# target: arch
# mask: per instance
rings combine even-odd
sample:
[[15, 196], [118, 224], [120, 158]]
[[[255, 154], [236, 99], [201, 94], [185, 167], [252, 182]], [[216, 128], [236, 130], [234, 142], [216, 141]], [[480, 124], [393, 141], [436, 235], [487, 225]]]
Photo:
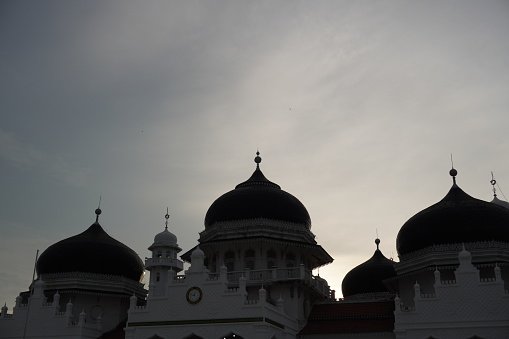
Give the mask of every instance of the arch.
[[203, 338], [193, 333], [183, 338], [184, 339], [203, 339]]
[[230, 332], [226, 335], [224, 335], [219, 338], [220, 339], [244, 339], [243, 337], [235, 333], [231, 332]]
[[276, 253], [273, 249], [269, 249], [271, 250], [268, 250], [266, 255], [267, 259], [267, 269], [271, 269], [275, 267], [277, 262], [277, 257]]

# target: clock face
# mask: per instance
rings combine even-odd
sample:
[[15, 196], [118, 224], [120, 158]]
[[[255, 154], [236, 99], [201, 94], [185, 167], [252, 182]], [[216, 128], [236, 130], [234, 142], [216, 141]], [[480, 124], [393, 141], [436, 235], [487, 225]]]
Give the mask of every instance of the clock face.
[[202, 292], [200, 288], [195, 286], [190, 288], [189, 289], [186, 294], [186, 298], [189, 303], [194, 304], [199, 303], [202, 297]]

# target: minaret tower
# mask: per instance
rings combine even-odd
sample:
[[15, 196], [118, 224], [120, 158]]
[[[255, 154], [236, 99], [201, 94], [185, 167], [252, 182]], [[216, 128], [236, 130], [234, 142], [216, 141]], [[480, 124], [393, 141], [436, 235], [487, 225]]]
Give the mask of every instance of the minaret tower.
[[168, 231], [168, 225], [169, 213], [168, 215], [168, 208], [165, 217], [165, 228], [163, 232], [157, 234], [154, 239], [154, 243], [148, 248], [152, 253], [152, 258], [146, 258], [145, 265], [146, 270], [150, 271], [149, 294], [153, 296], [164, 294], [165, 288], [169, 271], [172, 270], [177, 273], [183, 270], [183, 262], [177, 258], [177, 255], [181, 250], [177, 243], [177, 238], [175, 235]]

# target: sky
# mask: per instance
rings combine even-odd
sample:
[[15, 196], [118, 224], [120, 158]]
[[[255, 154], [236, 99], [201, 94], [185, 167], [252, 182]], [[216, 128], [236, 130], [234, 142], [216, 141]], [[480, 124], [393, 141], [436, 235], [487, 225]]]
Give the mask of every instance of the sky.
[[492, 170], [502, 193], [509, 195], [509, 94], [509, 1], [222, 1], [44, 1], [3, 1], [0, 5], [0, 300], [12, 309], [16, 296], [30, 286], [36, 251], [44, 251], [50, 244], [85, 231], [95, 220], [95, 212], [101, 196], [101, 225], [111, 236], [132, 248], [142, 259], [148, 256], [153, 237], [163, 230], [167, 206], [170, 214], [169, 230], [176, 235], [183, 253], [196, 245], [207, 209], [213, 201], [252, 175], [257, 148], [262, 158], [261, 168], [266, 177], [296, 197], [308, 208], [317, 242], [334, 258], [334, 262], [315, 271], [341, 296], [341, 282], [346, 272], [373, 256], [377, 234], [383, 254], [398, 260], [395, 243], [399, 228], [416, 213], [443, 198], [451, 186], [451, 153], [458, 173], [457, 182], [470, 196], [489, 201], [493, 198], [490, 182]]

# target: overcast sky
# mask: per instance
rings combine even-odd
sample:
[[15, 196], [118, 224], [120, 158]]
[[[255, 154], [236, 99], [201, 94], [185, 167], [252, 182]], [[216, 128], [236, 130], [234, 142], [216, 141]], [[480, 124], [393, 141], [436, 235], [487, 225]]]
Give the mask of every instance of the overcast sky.
[[261, 168], [267, 178], [301, 200], [310, 213], [315, 238], [335, 260], [319, 272], [340, 295], [341, 281], [348, 271], [372, 256], [377, 230], [383, 254], [397, 258], [394, 241], [401, 226], [416, 213], [443, 198], [453, 182], [448, 174], [452, 152], [460, 186], [473, 197], [491, 201], [490, 171], [494, 172], [502, 191], [509, 195], [509, 19], [509, 1], [186, 1], [1, 1], [0, 8], [0, 302], [12, 308], [16, 295], [30, 285], [36, 250], [42, 251], [55, 242], [84, 231], [95, 221], [94, 211], [102, 194], [100, 223], [110, 235], [135, 250], [144, 259], [155, 234], [163, 230], [166, 206], [171, 213], [170, 226], [184, 252], [197, 244], [206, 211], [215, 199], [249, 177], [255, 168], [253, 159], [258, 148], [262, 156]]

